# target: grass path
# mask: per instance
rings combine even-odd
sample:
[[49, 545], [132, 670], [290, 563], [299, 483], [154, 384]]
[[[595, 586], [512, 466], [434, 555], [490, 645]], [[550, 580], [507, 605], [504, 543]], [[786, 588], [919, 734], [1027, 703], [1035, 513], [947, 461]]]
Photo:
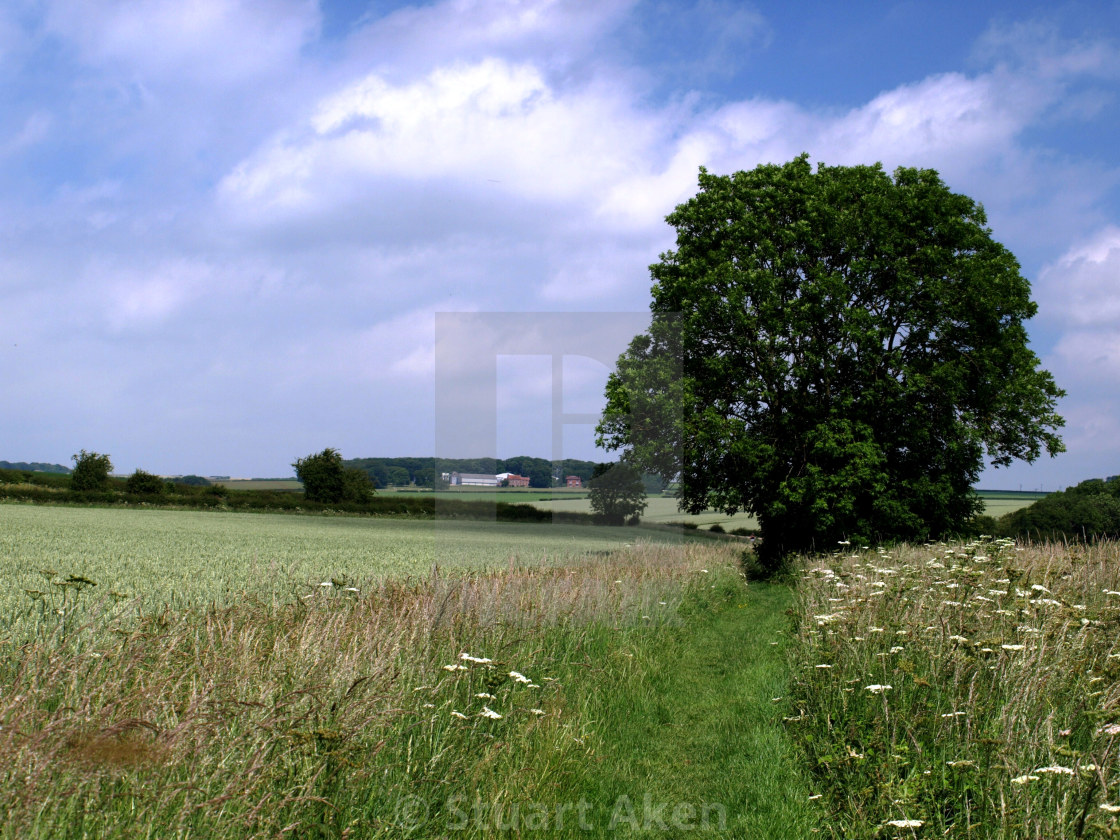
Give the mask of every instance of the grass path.
[[785, 651], [792, 594], [787, 587], [754, 585], [726, 592], [697, 608], [682, 628], [666, 628], [620, 654], [637, 659], [630, 677], [608, 694], [604, 689], [599, 730], [604, 748], [593, 790], [587, 793], [597, 804], [597, 829], [592, 835], [615, 837], [670, 837], [801, 838], [811, 836], [815, 816], [805, 778], [801, 775], [781, 723], [786, 705], [777, 699], [786, 693], [787, 668]]

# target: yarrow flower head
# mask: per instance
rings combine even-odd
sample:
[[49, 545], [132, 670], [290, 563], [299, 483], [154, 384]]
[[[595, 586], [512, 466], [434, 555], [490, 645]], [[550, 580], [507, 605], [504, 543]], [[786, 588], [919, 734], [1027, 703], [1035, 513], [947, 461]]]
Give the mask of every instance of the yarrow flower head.
[[527, 684], [531, 682], [529, 678], [522, 674], [516, 671], [512, 671], [508, 673], [510, 677], [517, 682]]
[[888, 821], [887, 824], [893, 827], [904, 828], [916, 828], [921, 827], [925, 822], [921, 820], [905, 819], [899, 819]]
[[894, 687], [890, 685], [875, 684], [866, 686], [866, 689], [872, 693], [879, 694], [883, 693], [892, 689]]
[[464, 652], [460, 654], [460, 659], [466, 661], [478, 664], [487, 664], [492, 663], [492, 658], [476, 657]]
[[484, 717], [491, 719], [501, 719], [502, 715], [489, 708], [488, 706], [483, 706], [482, 710], [479, 714], [479, 716]]

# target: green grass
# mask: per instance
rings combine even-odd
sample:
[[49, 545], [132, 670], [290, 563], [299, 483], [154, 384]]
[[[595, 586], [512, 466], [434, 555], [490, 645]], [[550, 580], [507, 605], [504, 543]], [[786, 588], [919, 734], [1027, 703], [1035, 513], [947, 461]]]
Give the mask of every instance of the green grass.
[[[743, 584], [717, 576], [716, 591], [697, 590], [680, 608], [688, 617], [687, 623], [600, 653], [618, 663], [596, 693], [591, 716], [601, 721], [602, 753], [592, 777], [591, 800], [613, 804], [612, 813], [624, 818], [627, 829], [642, 825], [632, 836], [649, 837], [692, 833], [741, 838], [808, 838], [817, 823], [806, 779], [799, 771], [795, 754], [781, 726], [788, 690], [785, 651], [792, 592], [784, 586]], [[625, 682], [615, 675], [629, 670]], [[645, 803], [664, 806], [659, 813]]]

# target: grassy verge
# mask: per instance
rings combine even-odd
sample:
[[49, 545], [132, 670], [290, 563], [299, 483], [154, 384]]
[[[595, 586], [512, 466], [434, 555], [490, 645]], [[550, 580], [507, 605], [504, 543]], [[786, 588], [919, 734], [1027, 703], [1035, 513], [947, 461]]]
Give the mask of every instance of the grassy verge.
[[786, 802], [808, 806], [771, 722], [782, 680], [780, 646], [771, 646], [787, 592], [746, 586], [738, 576], [735, 548], [718, 545], [642, 546], [577, 563], [384, 582], [358, 593], [336, 585], [288, 602], [246, 600], [231, 606], [193, 606], [125, 616], [110, 610], [42, 614], [35, 639], [0, 641], [0, 837], [317, 837], [672, 836], [706, 830], [721, 836], [784, 836], [754, 827], [777, 819], [791, 831], [806, 823]]
[[794, 710], [787, 723], [816, 773], [814, 783], [831, 815], [823, 837], [1069, 838], [1118, 836], [1120, 803], [1120, 545], [1015, 547], [1009, 540], [844, 553], [813, 563], [801, 584], [800, 629], [794, 655]]

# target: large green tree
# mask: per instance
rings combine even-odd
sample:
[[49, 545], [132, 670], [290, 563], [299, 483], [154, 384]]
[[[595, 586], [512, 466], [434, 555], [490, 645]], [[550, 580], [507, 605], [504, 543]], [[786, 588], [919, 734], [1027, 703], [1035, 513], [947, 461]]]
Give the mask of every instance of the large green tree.
[[759, 518], [764, 559], [772, 564], [788, 553], [833, 547], [840, 540], [925, 539], [953, 532], [981, 507], [972, 487], [988, 458], [998, 466], [1062, 451], [1056, 401], [1062, 394], [1029, 347], [1024, 322], [1037, 312], [1014, 255], [993, 239], [981, 205], [949, 189], [934, 171], [900, 167], [891, 177], [880, 166], [812, 167], [805, 155], [790, 162], [722, 176], [699, 172], [699, 193], [666, 218], [677, 230], [677, 246], [653, 265], [652, 328], [635, 339], [611, 376], [597, 440], [643, 469], [679, 480], [683, 510], [751, 511]]

